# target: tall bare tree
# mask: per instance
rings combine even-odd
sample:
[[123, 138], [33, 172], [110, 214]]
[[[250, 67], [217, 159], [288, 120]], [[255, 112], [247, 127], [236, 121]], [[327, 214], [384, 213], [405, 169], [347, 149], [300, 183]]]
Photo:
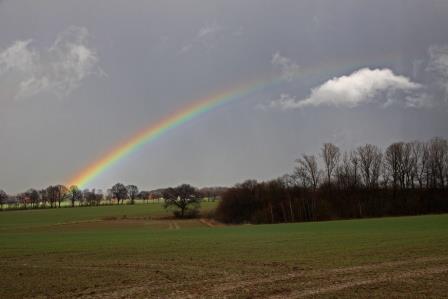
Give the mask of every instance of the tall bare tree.
[[370, 188], [377, 187], [379, 179], [382, 161], [382, 155], [381, 151], [377, 146], [370, 144], [366, 144], [366, 145], [358, 147], [357, 151], [359, 159], [361, 173], [366, 187]]
[[125, 188], [127, 188], [128, 195], [131, 201], [131, 204], [134, 204], [135, 200], [139, 194], [139, 191], [137, 186], [133, 185], [129, 185]]
[[338, 147], [331, 143], [325, 143], [321, 149], [321, 156], [324, 162], [327, 178], [327, 183], [330, 184], [332, 175], [338, 164], [340, 156], [340, 150]]
[[445, 179], [447, 175], [448, 167], [447, 163], [448, 149], [448, 141], [444, 139], [436, 137], [431, 140], [429, 145], [430, 153], [430, 159], [433, 181], [433, 187], [445, 188]]
[[298, 164], [295, 169], [294, 174], [299, 178], [302, 183], [304, 187], [311, 187], [315, 191], [319, 185], [321, 174], [319, 170], [317, 161], [314, 155], [307, 155], [303, 154], [302, 157], [296, 160], [297, 164]]
[[385, 166], [387, 170], [388, 175], [392, 178], [392, 185], [394, 192], [394, 198], [399, 184], [402, 171], [403, 157], [403, 142], [397, 142], [389, 145], [385, 152]]
[[350, 155], [346, 152], [344, 152], [342, 161], [336, 168], [335, 172], [336, 180], [338, 188], [343, 189], [347, 189], [356, 187], [358, 182], [358, 160], [355, 152], [351, 152]]
[[63, 200], [64, 201], [68, 196], [68, 188], [63, 185], [56, 185], [55, 188], [56, 199], [58, 203], [58, 207], [60, 207]]
[[411, 152], [413, 164], [412, 171], [413, 169], [415, 179], [416, 179], [419, 185], [419, 188], [422, 189], [423, 187], [424, 181], [424, 177], [426, 166], [428, 162], [428, 152], [426, 143], [425, 143], [418, 141], [415, 141], [411, 142]]

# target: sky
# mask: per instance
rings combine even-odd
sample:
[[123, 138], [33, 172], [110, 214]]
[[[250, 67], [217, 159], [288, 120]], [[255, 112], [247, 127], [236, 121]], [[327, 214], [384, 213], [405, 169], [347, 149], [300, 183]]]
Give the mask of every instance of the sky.
[[199, 116], [167, 133], [122, 159], [87, 184], [89, 188], [107, 189], [117, 182], [136, 185], [145, 190], [187, 183], [197, 186], [228, 186], [249, 178], [266, 180], [291, 172], [296, 159], [303, 153], [317, 153], [324, 142], [332, 142], [346, 150], [367, 143], [373, 143], [383, 148], [395, 141], [427, 140], [436, 136], [448, 138], [448, 0], [426, 0], [254, 1], [192, 1], [113, 1], [2, 0], [0, 4], [0, 188], [10, 193], [65, 183], [131, 136], [197, 100], [265, 76], [279, 77], [275, 84], [266, 81], [263, 88]]

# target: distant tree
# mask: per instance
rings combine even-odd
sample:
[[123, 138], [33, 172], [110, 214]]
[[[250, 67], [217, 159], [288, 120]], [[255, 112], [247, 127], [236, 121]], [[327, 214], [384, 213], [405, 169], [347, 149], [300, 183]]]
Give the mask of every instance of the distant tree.
[[68, 194], [68, 188], [63, 185], [57, 185], [53, 187], [55, 187], [55, 191], [56, 199], [58, 203], [58, 207], [62, 206], [61, 205], [61, 202], [65, 200], [67, 198]]
[[168, 188], [163, 191], [163, 197], [165, 201], [164, 206], [166, 208], [174, 207], [174, 215], [179, 218], [190, 217], [196, 216], [198, 212], [200, 205], [201, 199], [198, 195], [196, 189], [190, 185], [184, 184], [173, 188]]
[[3, 206], [6, 202], [8, 198], [8, 197], [7, 193], [3, 190], [0, 189], [0, 208], [3, 209]]
[[48, 186], [46, 190], [48, 200], [51, 208], [55, 207], [55, 204], [57, 200], [56, 189], [56, 187], [54, 186]]
[[38, 190], [39, 194], [41, 203], [43, 207], [46, 207], [47, 201], [49, 200], [48, 197], [47, 189], [43, 189], [39, 191]]
[[315, 192], [318, 187], [321, 175], [321, 172], [319, 171], [317, 161], [314, 155], [302, 155], [302, 158], [297, 159], [296, 161], [298, 165], [296, 166], [294, 174], [297, 178], [298, 177], [304, 187], [311, 187]]
[[23, 208], [27, 209], [28, 203], [30, 202], [29, 197], [27, 193], [28, 192], [21, 192], [23, 193], [19, 193], [15, 196], [16, 198], [17, 203], [19, 203]]
[[101, 189], [97, 189], [95, 190], [94, 188], [95, 197], [95, 201], [96, 205], [100, 205], [102, 200], [104, 199], [104, 195], [102, 190]]
[[381, 150], [376, 146], [371, 144], [367, 144], [362, 146], [358, 147], [357, 151], [361, 173], [364, 181], [365, 186], [369, 188], [376, 187], [378, 184], [379, 177], [381, 173], [382, 155]]
[[80, 202], [82, 198], [83, 194], [81, 190], [75, 185], [71, 185], [73, 186], [70, 186], [68, 193], [69, 198], [71, 202], [71, 206], [74, 207], [76, 201]]
[[147, 203], [148, 200], [150, 196], [150, 193], [147, 191], [140, 191], [140, 192], [138, 196], [138, 197], [142, 199]]
[[117, 203], [120, 204], [120, 199], [123, 203], [123, 200], [128, 198], [128, 193], [127, 189], [123, 184], [119, 183], [116, 183], [111, 189], [111, 191], [114, 197], [115, 198], [117, 199]]
[[82, 197], [81, 201], [82, 205], [89, 205], [89, 198], [91, 197], [90, 195], [91, 191], [88, 189], [84, 189], [82, 192]]
[[331, 143], [325, 143], [322, 148], [321, 151], [321, 155], [325, 166], [327, 178], [327, 183], [330, 184], [331, 182], [331, 177], [338, 164], [340, 156], [340, 150], [338, 147]]
[[132, 204], [136, 203], [135, 202], [135, 200], [139, 194], [139, 191], [137, 186], [133, 185], [129, 185], [126, 187], [128, 194], [129, 199], [130, 197], [131, 203]]
[[339, 189], [348, 189], [351, 187], [351, 183], [352, 169], [348, 154], [347, 152], [344, 152], [342, 162], [336, 167], [335, 171], [336, 181], [336, 185], [337, 185]]
[[34, 189], [29, 189], [26, 193], [26, 195], [30, 202], [34, 207], [37, 207], [39, 203], [40, 197], [38, 191]]
[[57, 202], [59, 207], [61, 206], [61, 202], [67, 198], [68, 194], [68, 190], [65, 186], [61, 185], [54, 185], [56, 186], [51, 186], [47, 187], [46, 191], [48, 200], [49, 200], [50, 204], [51, 207], [55, 207]]
[[112, 200], [113, 196], [112, 191], [111, 189], [107, 189], [106, 191], [105, 198], [109, 204], [113, 201]]
[[427, 166], [428, 160], [428, 148], [426, 143], [418, 141], [414, 141], [410, 144], [412, 144], [412, 153], [413, 161], [414, 165], [413, 170], [415, 172], [415, 176], [421, 190], [423, 188], [424, 180], [424, 176], [425, 170]]
[[397, 189], [400, 184], [399, 184], [403, 166], [403, 142], [397, 142], [389, 145], [385, 152], [384, 166], [387, 170], [387, 174], [392, 180], [393, 193], [394, 199], [396, 196]]
[[430, 161], [432, 177], [432, 186], [436, 188], [445, 188], [445, 180], [448, 179], [448, 141], [442, 138], [436, 137], [431, 140], [429, 144], [430, 157]]

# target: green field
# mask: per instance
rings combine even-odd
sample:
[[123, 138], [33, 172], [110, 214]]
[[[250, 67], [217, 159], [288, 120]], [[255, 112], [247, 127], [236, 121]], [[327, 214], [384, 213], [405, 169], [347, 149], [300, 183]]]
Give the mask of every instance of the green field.
[[[33, 297], [91, 297], [95, 298], [194, 297], [270, 297], [275, 298], [316, 296], [332, 298], [353, 296], [388, 297], [443, 297], [448, 293], [448, 215], [440, 215], [290, 224], [226, 226], [206, 220], [171, 220], [160, 204], [148, 204], [42, 210], [0, 212], [0, 298]], [[213, 209], [214, 203], [205, 203], [203, 210]]]

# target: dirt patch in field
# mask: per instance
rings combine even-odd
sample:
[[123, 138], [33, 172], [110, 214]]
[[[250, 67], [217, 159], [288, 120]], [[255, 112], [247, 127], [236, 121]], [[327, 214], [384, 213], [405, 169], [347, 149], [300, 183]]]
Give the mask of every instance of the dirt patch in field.
[[428, 257], [410, 260], [366, 265], [362, 266], [339, 268], [323, 270], [301, 270], [280, 275], [272, 275], [266, 274], [262, 277], [256, 276], [241, 276], [234, 274], [224, 274], [202, 279], [197, 281], [191, 280], [180, 281], [176, 279], [156, 280], [147, 280], [118, 289], [96, 289], [95, 294], [87, 293], [77, 294], [77, 296], [92, 298], [106, 298], [151, 297], [151, 296], [172, 298], [221, 297], [245, 297], [296, 298], [322, 296], [334, 294], [341, 291], [377, 284], [393, 282], [400, 282], [404, 283], [409, 280], [448, 273], [448, 257]]
[[320, 287], [312, 289], [306, 289], [298, 291], [292, 292], [286, 295], [286, 294], [270, 296], [269, 299], [292, 298], [301, 298], [305, 297], [314, 296], [327, 293], [332, 293], [346, 289], [367, 285], [371, 285], [396, 280], [401, 280], [409, 278], [417, 278], [422, 276], [426, 276], [448, 272], [448, 266], [437, 266], [439, 267], [434, 267], [402, 272], [396, 273], [390, 273], [377, 274], [382, 277], [371, 279], [356, 279], [348, 282], [334, 283], [330, 283], [324, 287]]

